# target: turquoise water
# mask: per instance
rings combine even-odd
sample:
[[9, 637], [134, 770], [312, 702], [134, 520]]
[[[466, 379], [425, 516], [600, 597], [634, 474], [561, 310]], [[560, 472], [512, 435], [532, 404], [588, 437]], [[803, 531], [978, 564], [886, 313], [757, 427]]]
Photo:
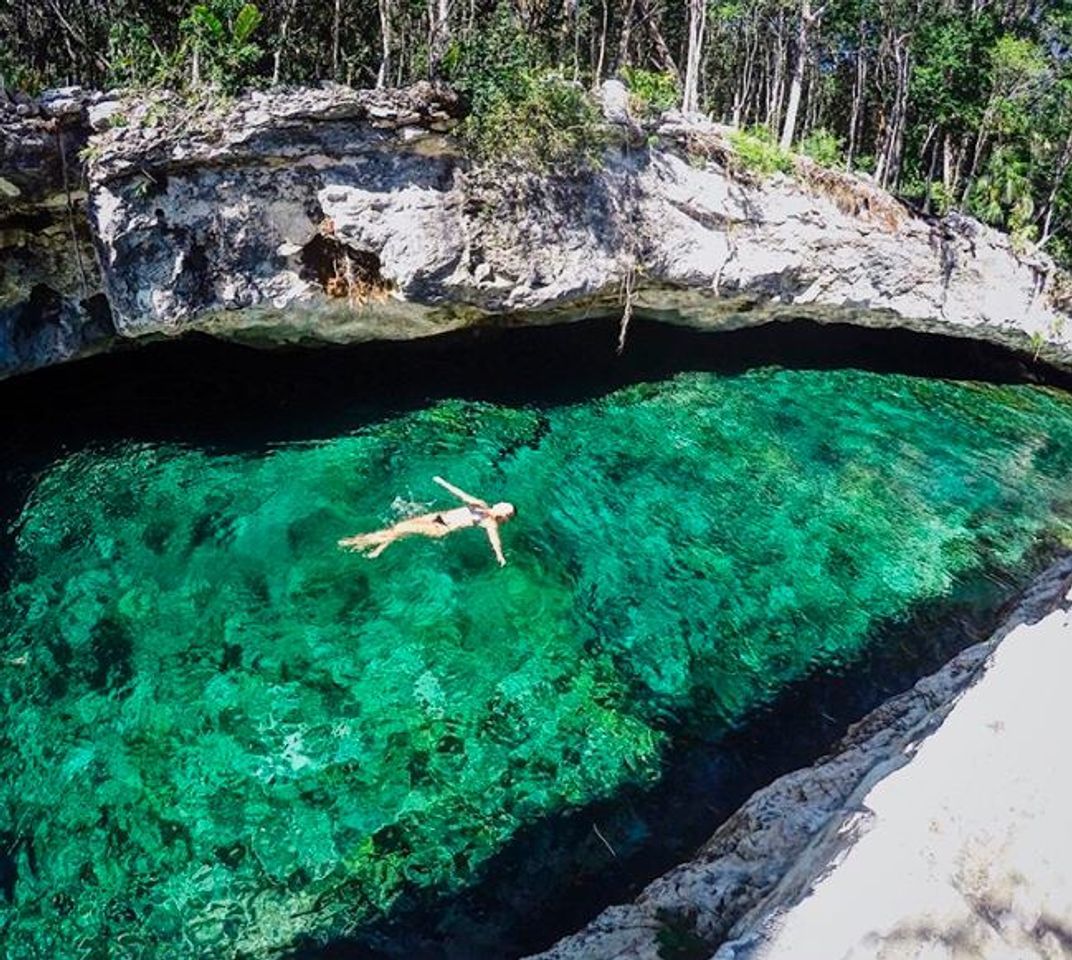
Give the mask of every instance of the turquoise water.
[[[460, 891], [524, 828], [571, 809], [657, 784], [668, 754], [681, 739], [712, 743], [799, 679], [850, 665], [882, 632], [923, 606], [965, 601], [984, 577], [1022, 583], [1050, 548], [1068, 539], [1072, 509], [1072, 402], [1042, 388], [948, 383], [846, 370], [795, 371], [766, 368], [738, 374], [691, 373], [550, 407], [446, 399], [328, 439], [233, 453], [172, 443], [121, 442], [60, 456], [38, 475], [15, 523], [9, 583], [0, 603], [0, 812], [15, 875], [0, 917], [9, 957], [223, 957], [262, 954], [297, 942], [354, 933], [415, 890]], [[502, 531], [509, 566], [499, 570], [480, 531], [395, 545], [376, 562], [335, 549], [337, 538], [450, 502], [429, 479], [437, 473], [488, 499], [511, 499], [519, 517]]]

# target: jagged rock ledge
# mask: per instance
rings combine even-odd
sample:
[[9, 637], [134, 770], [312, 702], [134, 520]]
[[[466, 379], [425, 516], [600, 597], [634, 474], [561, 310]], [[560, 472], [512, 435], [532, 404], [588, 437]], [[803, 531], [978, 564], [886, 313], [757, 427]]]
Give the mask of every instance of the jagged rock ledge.
[[642, 128], [632, 116], [621, 84], [608, 83], [602, 93], [611, 142], [599, 169], [561, 174], [478, 169], [451, 135], [461, 110], [451, 91], [425, 84], [399, 91], [356, 91], [341, 87], [255, 92], [231, 103], [190, 107], [165, 96], [125, 102], [66, 89], [0, 119], [0, 376], [106, 347], [116, 340], [172, 335], [195, 329], [254, 342], [343, 342], [408, 338], [484, 323], [545, 323], [622, 310], [627, 295], [637, 315], [717, 330], [801, 317], [986, 339], [1072, 369], [1072, 329], [1066, 329], [1069, 301], [1047, 257], [1017, 253], [1005, 236], [966, 218], [927, 219], [915, 215], [865, 180], [798, 161], [796, 175], [758, 179], [739, 166], [724, 127], [670, 113]]
[[[1000, 643], [1019, 626], [1038, 622], [1062, 605], [1072, 579], [1072, 554], [1054, 562], [1025, 593], [989, 639], [971, 647], [905, 693], [888, 700], [853, 726], [829, 754], [808, 768], [789, 773], [753, 795], [690, 860], [651, 883], [633, 903], [608, 908], [588, 926], [530, 960], [660, 960], [676, 949], [683, 955], [721, 960], [752, 956], [769, 929], [771, 917], [791, 911], [855, 842], [863, 799], [875, 785], [909, 763], [922, 742], [940, 727], [965, 691], [981, 678]], [[1016, 772], [993, 770], [985, 776], [1002, 777]], [[809, 949], [822, 949], [823, 943], [811, 943]]]

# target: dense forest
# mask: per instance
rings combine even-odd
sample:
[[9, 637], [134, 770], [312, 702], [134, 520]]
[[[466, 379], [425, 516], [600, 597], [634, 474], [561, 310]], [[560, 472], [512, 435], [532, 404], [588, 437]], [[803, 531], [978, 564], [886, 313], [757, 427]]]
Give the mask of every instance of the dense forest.
[[880, 184], [936, 214], [960, 208], [1008, 231], [1021, 243], [1034, 242], [1067, 264], [1072, 255], [1072, 0], [527, 0], [260, 0], [256, 5], [239, 0], [0, 0], [0, 76], [9, 89], [73, 83], [94, 86], [165, 86], [190, 91], [331, 80], [358, 86], [401, 86], [420, 79], [447, 79], [467, 95], [480, 144], [487, 150], [508, 150], [534, 129], [540, 142], [558, 135], [568, 147], [593, 118], [586, 91], [613, 75], [624, 79], [643, 108], [678, 106], [744, 128], [775, 151], [802, 150], [821, 162], [869, 173]]

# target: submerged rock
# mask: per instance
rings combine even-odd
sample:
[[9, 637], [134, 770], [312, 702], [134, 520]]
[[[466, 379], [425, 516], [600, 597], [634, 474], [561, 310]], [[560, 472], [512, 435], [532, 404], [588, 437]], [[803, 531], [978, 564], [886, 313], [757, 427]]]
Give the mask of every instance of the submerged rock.
[[[598, 312], [621, 313], [626, 289], [636, 314], [719, 330], [793, 317], [915, 329], [990, 340], [1072, 367], [1064, 310], [1055, 305], [1053, 266], [1044, 256], [1021, 257], [1005, 236], [959, 215], [941, 220], [916, 216], [865, 180], [798, 160], [796, 175], [759, 179], [740, 167], [723, 127], [670, 113], [641, 131], [619, 89], [609, 85], [603, 97], [607, 122], [620, 133], [598, 170], [564, 175], [478, 170], [450, 134], [462, 111], [451, 91], [424, 83], [401, 91], [356, 91], [341, 87], [255, 92], [228, 105], [190, 108], [164, 95], [118, 109], [103, 96], [63, 90], [43, 99], [58, 121], [23, 121], [0, 128], [0, 181], [19, 191], [20, 211], [56, 193], [56, 177], [45, 174], [52, 191], [29, 187], [25, 130], [42, 130], [38, 158], [52, 156], [47, 123], [78, 121], [83, 143], [90, 124], [109, 127], [87, 149], [88, 215], [101, 270], [88, 269], [85, 290], [45, 279], [56, 266], [26, 242], [1, 252], [6, 274], [17, 255], [35, 260], [37, 273], [11, 283], [1, 306], [37, 335], [60, 321], [77, 328], [87, 296], [104, 293], [117, 337], [146, 337], [195, 329], [256, 342], [336, 342], [413, 337], [510, 316], [510, 322], [550, 322]], [[5, 343], [0, 349], [0, 372], [25, 369], [84, 351], [76, 336], [65, 353]], [[38, 282], [61, 307], [50, 312], [29, 307]], [[0, 190], [0, 217], [12, 209], [8, 190]], [[80, 95], [87, 107], [73, 114]]]

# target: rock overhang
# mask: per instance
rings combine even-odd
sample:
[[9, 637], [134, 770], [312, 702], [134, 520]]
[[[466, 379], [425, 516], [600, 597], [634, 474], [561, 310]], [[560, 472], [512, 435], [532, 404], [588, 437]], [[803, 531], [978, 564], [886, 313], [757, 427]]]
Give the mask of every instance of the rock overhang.
[[[964, 217], [922, 218], [865, 180], [799, 160], [795, 176], [756, 177], [736, 164], [725, 128], [670, 113], [638, 135], [636, 122], [606, 111], [616, 133], [599, 167], [565, 174], [489, 170], [472, 164], [452, 131], [462, 115], [457, 96], [444, 88], [423, 84], [401, 91], [357, 91], [342, 87], [256, 92], [226, 105], [193, 109], [168, 96], [110, 110], [110, 128], [97, 134], [84, 151], [88, 201], [63, 201], [62, 214], [85, 225], [83, 243], [68, 242], [68, 260], [95, 248], [86, 282], [55, 284], [72, 357], [103, 342], [78, 343], [87, 298], [104, 293], [117, 337], [135, 339], [202, 330], [247, 341], [335, 343], [420, 336], [477, 322], [543, 323], [623, 309], [626, 297], [637, 314], [716, 331], [796, 316], [989, 340], [1066, 368], [1072, 367], [1066, 308], [1055, 298], [1052, 262], [1017, 251], [1005, 236]], [[9, 373], [63, 359], [63, 349], [38, 355], [32, 347], [4, 358]], [[25, 283], [9, 295], [7, 325], [16, 306], [23, 327], [55, 322], [28, 309]], [[86, 108], [64, 112], [62, 123], [86, 123]], [[47, 266], [35, 279], [48, 285]]]

